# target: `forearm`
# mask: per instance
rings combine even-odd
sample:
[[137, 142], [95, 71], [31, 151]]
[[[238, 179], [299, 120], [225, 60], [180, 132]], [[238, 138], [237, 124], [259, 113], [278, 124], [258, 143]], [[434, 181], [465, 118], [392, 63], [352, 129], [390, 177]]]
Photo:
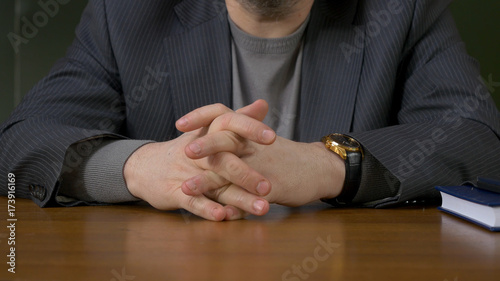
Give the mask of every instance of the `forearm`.
[[[466, 181], [473, 181], [477, 176], [485, 174], [500, 174], [500, 141], [497, 135], [488, 127], [475, 121], [459, 118], [454, 122], [411, 124], [400, 125], [367, 132], [352, 133], [387, 171], [383, 175], [378, 185], [383, 185], [394, 192], [394, 196], [390, 196], [384, 199], [371, 202], [362, 202], [367, 206], [380, 207], [415, 201], [434, 202], [439, 200], [439, 195], [433, 186], [440, 185], [459, 185]], [[357, 200], [363, 196], [372, 192], [370, 185], [362, 185]], [[381, 142], [380, 139], [390, 139], [390, 142]], [[370, 183], [368, 177], [365, 182]]]
[[[93, 202], [102, 203], [120, 203], [140, 200], [130, 193], [125, 183], [123, 173], [123, 168], [125, 163], [132, 153], [142, 146], [151, 142], [140, 140], [108, 140], [102, 142], [100, 146], [95, 148], [93, 152], [83, 159], [80, 164], [71, 171], [61, 175], [62, 180], [58, 198], [61, 196], [69, 197], [74, 200], [83, 201], [89, 203]], [[78, 144], [74, 144], [69, 150], [77, 150]]]
[[[41, 207], [58, 205], [55, 199], [59, 184], [59, 176], [62, 172], [72, 169], [83, 155], [77, 153], [71, 157], [65, 158], [67, 149], [74, 143], [87, 139], [87, 145], [91, 147], [99, 142], [101, 136], [113, 137], [113, 135], [99, 130], [84, 130], [63, 124], [56, 120], [48, 120], [47, 118], [33, 117], [16, 122], [15, 115], [4, 124], [0, 137], [0, 156], [2, 160], [0, 164], [0, 172], [5, 175], [9, 173], [15, 174], [17, 183], [16, 197], [31, 199]], [[0, 188], [3, 194], [5, 189]]]

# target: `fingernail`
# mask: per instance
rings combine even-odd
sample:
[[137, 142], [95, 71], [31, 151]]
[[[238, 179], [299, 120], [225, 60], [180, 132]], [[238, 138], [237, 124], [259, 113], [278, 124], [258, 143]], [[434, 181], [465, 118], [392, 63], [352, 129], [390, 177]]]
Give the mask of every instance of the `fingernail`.
[[195, 181], [193, 180], [189, 180], [186, 182], [186, 186], [192, 191], [196, 191], [197, 187]]
[[256, 189], [259, 194], [263, 195], [268, 193], [269, 189], [269, 183], [268, 185], [267, 181], [262, 181], [260, 182], [259, 182], [257, 187]]
[[220, 212], [218, 208], [214, 208], [212, 211], [212, 217], [217, 220], [221, 219], [220, 218]]
[[264, 143], [268, 143], [272, 141], [275, 137], [275, 133], [273, 131], [269, 130], [264, 130], [262, 133], [262, 140]]
[[181, 127], [185, 127], [188, 123], [187, 119], [186, 118], [182, 118], [177, 121], [177, 125]]
[[234, 216], [234, 212], [231, 208], [227, 208], [226, 211], [227, 216], [228, 218], [232, 218]]
[[189, 146], [189, 148], [192, 152], [196, 154], [200, 154], [201, 150], [201, 148], [199, 144], [195, 143], [191, 143]]
[[253, 203], [253, 207], [259, 214], [262, 211], [265, 205], [265, 203], [261, 200], [257, 200]]

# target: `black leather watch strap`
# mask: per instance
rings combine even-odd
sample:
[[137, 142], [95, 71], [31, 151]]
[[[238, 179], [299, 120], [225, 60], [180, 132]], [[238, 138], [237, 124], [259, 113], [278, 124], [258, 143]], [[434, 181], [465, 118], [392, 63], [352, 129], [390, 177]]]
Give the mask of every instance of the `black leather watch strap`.
[[345, 162], [345, 176], [344, 185], [342, 191], [339, 196], [335, 198], [338, 204], [343, 204], [350, 203], [354, 198], [358, 191], [361, 179], [361, 168], [362, 154], [358, 152], [359, 153], [348, 153]]

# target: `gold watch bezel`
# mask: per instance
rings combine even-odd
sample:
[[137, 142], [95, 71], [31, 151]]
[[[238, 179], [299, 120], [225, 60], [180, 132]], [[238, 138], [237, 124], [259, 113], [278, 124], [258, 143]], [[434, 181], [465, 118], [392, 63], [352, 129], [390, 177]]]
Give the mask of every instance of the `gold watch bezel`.
[[[348, 151], [349, 152], [361, 152], [361, 153], [363, 157], [363, 153], [361, 147], [361, 146], [358, 141], [353, 138], [346, 135], [340, 134], [331, 134], [326, 136], [325, 135], [322, 139], [323, 144], [324, 143], [326, 148], [334, 152], [338, 155], [343, 159], [346, 160]], [[340, 137], [348, 139], [350, 143], [356, 144], [356, 146], [348, 145], [341, 143], [332, 138], [335, 137]]]

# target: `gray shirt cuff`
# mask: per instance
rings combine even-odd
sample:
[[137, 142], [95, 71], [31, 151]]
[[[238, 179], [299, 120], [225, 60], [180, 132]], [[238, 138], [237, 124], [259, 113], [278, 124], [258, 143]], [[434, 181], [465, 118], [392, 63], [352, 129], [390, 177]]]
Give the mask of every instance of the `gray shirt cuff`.
[[90, 203], [92, 202], [107, 203], [119, 203], [136, 201], [140, 200], [131, 194], [126, 186], [123, 174], [124, 164], [132, 153], [142, 146], [153, 141], [137, 140], [104, 140], [100, 146], [95, 149], [93, 153], [83, 159], [80, 166], [75, 169], [71, 173], [67, 173], [61, 176], [61, 185], [59, 191], [62, 201], [69, 201], [73, 199]]

